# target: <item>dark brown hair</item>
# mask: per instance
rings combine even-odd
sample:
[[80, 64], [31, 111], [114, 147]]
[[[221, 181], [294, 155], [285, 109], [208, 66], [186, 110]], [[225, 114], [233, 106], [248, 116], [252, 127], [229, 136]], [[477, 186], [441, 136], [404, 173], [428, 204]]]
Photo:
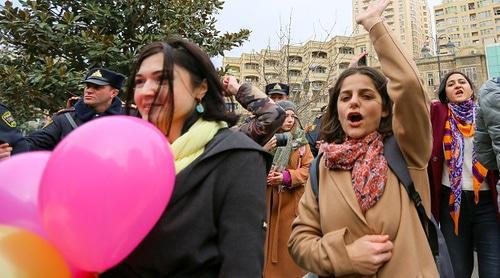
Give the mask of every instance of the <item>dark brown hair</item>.
[[[161, 79], [167, 82], [168, 86], [167, 104], [160, 107], [162, 113], [159, 113], [161, 118], [155, 119], [158, 127], [161, 130], [168, 136], [171, 128], [174, 111], [173, 76], [173, 70], [174, 64], [183, 68], [189, 72], [193, 88], [201, 85], [204, 80], [206, 80], [208, 89], [201, 101], [205, 111], [200, 115], [204, 120], [211, 121], [223, 121], [227, 122], [229, 126], [233, 126], [238, 121], [238, 116], [233, 113], [226, 110], [225, 101], [223, 95], [223, 87], [219, 77], [208, 55], [199, 47], [195, 44], [184, 39], [174, 38], [164, 42], [157, 42], [144, 46], [140, 51], [136, 61], [133, 66], [130, 77], [128, 79], [126, 99], [127, 114], [130, 114], [130, 104], [132, 103], [135, 89], [135, 76], [143, 61], [147, 58], [158, 53], [163, 53], [164, 57], [163, 71]], [[157, 98], [161, 85], [159, 85], [155, 98]], [[151, 109], [150, 114], [151, 115], [154, 109]]]
[[320, 139], [330, 143], [342, 143], [345, 139], [345, 133], [339, 121], [337, 103], [344, 80], [351, 75], [360, 74], [364, 75], [370, 78], [382, 99], [382, 106], [383, 110], [388, 112], [387, 116], [382, 118], [378, 130], [384, 137], [392, 133], [392, 102], [388, 94], [386, 86], [387, 84], [387, 80], [385, 76], [375, 69], [368, 67], [358, 67], [356, 68], [349, 68], [341, 73], [333, 87], [329, 89], [329, 103], [321, 122], [320, 135]]
[[445, 75], [440, 83], [438, 90], [438, 95], [440, 102], [445, 104], [449, 102], [447, 97], [446, 94], [446, 84], [450, 76], [454, 74], [459, 74], [463, 76], [466, 79], [470, 86], [473, 92], [472, 94], [472, 98], [474, 101], [475, 97], [475, 89], [474, 85], [468, 76], [467, 77], [464, 73], [457, 71], [453, 71], [451, 72], [450, 72]]

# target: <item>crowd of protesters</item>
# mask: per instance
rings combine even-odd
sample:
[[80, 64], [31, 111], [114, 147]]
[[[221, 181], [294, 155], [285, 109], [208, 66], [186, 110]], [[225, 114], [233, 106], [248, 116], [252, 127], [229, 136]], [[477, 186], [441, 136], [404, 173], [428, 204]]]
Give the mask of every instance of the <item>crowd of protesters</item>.
[[[155, 226], [129, 256], [118, 265], [102, 273], [99, 277], [344, 277], [439, 277], [441, 271], [430, 242], [428, 227], [422, 224], [422, 217], [436, 219], [443, 234], [455, 277], [471, 277], [477, 252], [479, 277], [500, 277], [500, 186], [498, 173], [500, 165], [500, 78], [489, 79], [477, 93], [471, 80], [459, 71], [450, 72], [441, 80], [437, 101], [431, 101], [421, 82], [417, 67], [380, 17], [390, 1], [380, 0], [358, 14], [356, 20], [368, 33], [381, 66], [381, 71], [359, 64], [367, 52], [359, 54], [329, 90], [329, 102], [309, 128], [302, 129], [296, 105], [289, 98], [289, 86], [283, 83], [267, 84], [264, 92], [250, 84], [240, 84], [234, 76], [219, 77], [208, 55], [194, 43], [179, 38], [148, 44], [140, 49], [128, 78], [125, 102], [117, 97], [125, 81], [125, 75], [106, 68], [91, 68], [81, 82], [85, 84], [83, 96], [54, 115], [45, 127], [23, 137], [9, 109], [0, 103], [0, 160], [28, 151], [54, 149], [61, 140], [79, 126], [104, 116], [127, 115], [149, 121], [166, 136], [174, 155], [176, 176], [173, 197]], [[388, 163], [384, 149], [389, 147], [389, 141], [394, 139], [421, 203], [417, 204], [402, 184], [399, 173]], [[242, 121], [226, 104], [226, 97], [234, 98], [252, 115]], [[313, 163], [317, 163], [317, 175], [311, 175], [310, 168]], [[419, 204], [423, 207], [424, 217], [417, 212]]]

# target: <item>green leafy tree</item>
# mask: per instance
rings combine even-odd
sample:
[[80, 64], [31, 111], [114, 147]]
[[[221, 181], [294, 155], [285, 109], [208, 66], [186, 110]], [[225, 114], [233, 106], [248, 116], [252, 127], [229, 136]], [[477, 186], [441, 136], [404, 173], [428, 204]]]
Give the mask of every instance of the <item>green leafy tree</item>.
[[127, 75], [132, 61], [140, 47], [154, 41], [160, 41], [172, 36], [178, 36], [190, 39], [199, 45], [211, 56], [220, 55], [225, 51], [240, 45], [249, 37], [250, 30], [243, 29], [236, 33], [222, 33], [216, 29], [215, 15], [222, 7], [224, 2], [220, 0], [39, 0], [25, 1], [21, 0], [17, 6], [8, 1], [0, 8], [0, 101], [12, 107], [17, 117], [22, 120], [31, 119], [43, 113], [51, 113], [61, 108], [69, 96], [82, 94], [82, 88], [79, 84], [89, 67], [100, 66], [107, 67]]

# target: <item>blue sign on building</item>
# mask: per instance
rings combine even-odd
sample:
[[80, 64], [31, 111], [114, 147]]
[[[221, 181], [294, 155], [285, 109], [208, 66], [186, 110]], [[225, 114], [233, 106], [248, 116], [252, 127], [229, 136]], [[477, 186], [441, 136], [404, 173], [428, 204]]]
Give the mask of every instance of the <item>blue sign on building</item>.
[[486, 59], [488, 72], [488, 78], [499, 77], [500, 77], [500, 43], [496, 43], [498, 44], [493, 44], [485, 46]]

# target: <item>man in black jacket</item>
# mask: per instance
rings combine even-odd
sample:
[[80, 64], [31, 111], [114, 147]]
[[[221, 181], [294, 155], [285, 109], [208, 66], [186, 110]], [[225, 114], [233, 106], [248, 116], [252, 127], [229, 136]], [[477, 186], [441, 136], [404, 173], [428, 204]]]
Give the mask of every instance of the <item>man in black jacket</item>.
[[103, 68], [91, 68], [82, 83], [85, 83], [84, 95], [76, 103], [73, 107], [58, 112], [45, 127], [32, 133], [25, 138], [30, 145], [30, 150], [51, 150], [68, 134], [77, 127], [91, 120], [102, 116], [123, 114], [122, 103], [117, 96], [123, 84], [125, 76], [119, 73]]
[[20, 131], [17, 127], [17, 124], [13, 116], [9, 110], [4, 104], [0, 103], [0, 160], [8, 157], [12, 154], [14, 154], [28, 150], [28, 146], [24, 140]]

